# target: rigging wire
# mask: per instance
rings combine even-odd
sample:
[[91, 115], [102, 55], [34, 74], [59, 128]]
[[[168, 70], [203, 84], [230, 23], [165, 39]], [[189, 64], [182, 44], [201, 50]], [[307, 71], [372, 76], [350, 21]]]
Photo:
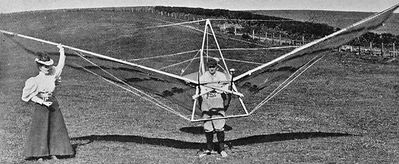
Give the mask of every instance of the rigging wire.
[[[247, 22], [245, 21], [254, 22], [287, 22], [297, 22], [299, 21], [291, 20], [264, 20], [248, 19], [209, 19], [207, 20], [216, 21], [240, 21]], [[141, 29], [145, 29], [160, 28], [164, 27], [179, 26], [187, 24], [191, 24], [195, 23], [202, 22], [206, 21], [206, 19], [199, 19], [201, 20], [190, 21], [175, 23], [168, 24], [164, 25], [153, 26], [141, 28]]]
[[229, 61], [243, 63], [252, 64], [257, 65], [261, 65], [265, 63], [252, 62], [250, 61], [240, 60], [234, 59], [224, 58], [224, 60]]
[[261, 107], [271, 99], [273, 98], [280, 92], [284, 89], [301, 75], [312, 66], [324, 57], [326, 55], [321, 55], [323, 56], [317, 56], [312, 59], [299, 69], [296, 71], [288, 78], [283, 82], [271, 93], [254, 108], [249, 114], [251, 114], [258, 110]]
[[[248, 44], [256, 45], [258, 46], [265, 47], [265, 45], [260, 44], [256, 43], [243, 40], [235, 38], [223, 36], [224, 35], [218, 35], [219, 39], [220, 38], [236, 41], [242, 42]], [[186, 25], [181, 27], [185, 27], [196, 31], [202, 33], [204, 33], [204, 31], [200, 29], [194, 27], [192, 26]], [[182, 26], [180, 25], [175, 25], [180, 23], [172, 23], [174, 24], [163, 25], [158, 27], [154, 26], [154, 28], [168, 27], [175, 26]], [[192, 22], [181, 22], [185, 24], [189, 24]], [[159, 20], [160, 21], [171, 23], [169, 21]], [[198, 20], [201, 21], [206, 21], [206, 19], [204, 20]], [[209, 35], [209, 32], [205, 32], [208, 33]], [[157, 20], [159, 19], [154, 19]], [[211, 20], [210, 18], [209, 20]]]
[[[296, 48], [299, 46], [282, 46], [280, 47], [272, 47], [256, 48], [223, 48], [225, 49], [221, 48], [220, 50], [225, 51], [250, 51], [265, 50], [272, 50], [285, 49], [292, 48]], [[218, 51], [218, 49], [209, 49], [209, 51]]]
[[[274, 50], [283, 49], [296, 48], [299, 46], [279, 46], [281, 47], [276, 47], [258, 48], [222, 48], [219, 50], [226, 51], [250, 51], [267, 50]], [[178, 55], [182, 55], [191, 53], [196, 52], [198, 53], [199, 49], [195, 50], [186, 51], [172, 54], [171, 54], [155, 56], [150, 57], [140, 58], [129, 59], [126, 61], [135, 61], [148, 60], [161, 58], [177, 56]], [[218, 51], [218, 49], [208, 49], [208, 51]], [[187, 61], [189, 61], [188, 59]]]
[[201, 22], [206, 21], [202, 19], [201, 20], [191, 21], [177, 23], [162, 25], [156, 26], [146, 27], [141, 29], [145, 29], [160, 28], [165, 27], [176, 26], [180, 26], [185, 24], [189, 24]]
[[200, 53], [200, 51], [198, 51], [195, 56], [191, 59], [190, 63], [182, 70], [180, 75], [182, 76], [192, 63], [197, 57]]
[[[159, 69], [162, 70], [175, 66], [183, 64], [187, 62], [190, 62], [190, 65], [192, 61], [196, 59], [199, 59], [199, 57], [197, 57], [199, 53], [199, 50], [194, 57], [190, 59], [185, 60], [180, 62], [165, 66]], [[183, 70], [186, 70], [188, 66], [187, 65], [186, 69]]]
[[186, 120], [190, 121], [191, 120], [181, 114], [170, 107], [157, 100], [151, 96], [140, 90], [130, 85], [124, 81], [115, 76], [102, 68], [93, 62], [87, 59], [81, 54], [77, 52], [74, 53], [91, 64], [97, 67], [105, 73], [109, 75], [130, 88], [134, 90], [135, 91], [133, 91], [122, 86], [117, 84], [116, 83], [97, 74], [81, 66], [80, 67], [85, 70], [103, 79], [108, 82], [121, 88], [129, 92], [134, 94], [139, 97], [152, 103], [161, 108], [178, 116]]
[[259, 19], [261, 20], [253, 19], [210, 19], [208, 20], [219, 21], [242, 21], [246, 22], [244, 21], [253, 22], [298, 22], [300, 21], [286, 19], [284, 20], [276, 20], [268, 19], [270, 20], [264, 19]]
[[138, 58], [126, 60], [129, 61], [139, 61], [144, 60], [155, 59], [159, 58], [170, 57], [180, 55], [191, 53], [199, 51], [197, 50], [191, 50], [189, 51], [181, 52], [177, 53], [164, 55], [156, 56], [149, 57], [143, 58]]
[[[160, 68], [160, 70], [164, 70], [171, 67], [183, 64], [189, 62], [190, 62], [190, 64], [194, 61], [192, 60], [199, 59], [198, 54], [194, 57], [194, 58], [186, 60], [173, 64]], [[252, 62], [250, 61], [241, 60], [226, 58], [225, 59], [224, 57], [225, 61], [229, 61], [241, 63], [252, 64], [257, 65], [261, 65], [265, 63]], [[184, 69], [185, 70], [186, 70], [188, 66]]]

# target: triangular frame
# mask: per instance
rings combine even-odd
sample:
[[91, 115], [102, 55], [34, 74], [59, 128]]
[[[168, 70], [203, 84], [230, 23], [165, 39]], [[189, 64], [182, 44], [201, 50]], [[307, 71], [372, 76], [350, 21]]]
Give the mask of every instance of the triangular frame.
[[[235, 84], [233, 80], [233, 70], [229, 70], [218, 42], [216, 36], [209, 19], [206, 19], [202, 44], [200, 51], [200, 65], [199, 67], [197, 80], [199, 85], [196, 86], [196, 95], [193, 96], [194, 101], [192, 111], [191, 118], [190, 122], [195, 122], [211, 120], [219, 119], [236, 118], [249, 116], [250, 114], [247, 109], [241, 97], [244, 96], [238, 92]], [[202, 75], [205, 71], [205, 62], [204, 51], [208, 49], [209, 48], [204, 46], [208, 41], [208, 31], [210, 31], [212, 35], [218, 50], [224, 69], [230, 79], [230, 84], [232, 87], [231, 93], [232, 92], [237, 95], [239, 95], [238, 99], [239, 99], [240, 103], [245, 114], [231, 115], [223, 117], [215, 118], [199, 119], [195, 119], [195, 112], [197, 108], [197, 105], [198, 99], [203, 93], [200, 94], [200, 86], [204, 86], [204, 84], [201, 85], [199, 79], [200, 75]], [[218, 88], [213, 88], [216, 89]]]

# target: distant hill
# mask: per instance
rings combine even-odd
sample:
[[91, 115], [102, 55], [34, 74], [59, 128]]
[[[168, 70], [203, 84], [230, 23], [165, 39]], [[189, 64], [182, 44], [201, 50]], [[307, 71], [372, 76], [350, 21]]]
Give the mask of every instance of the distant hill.
[[[356, 22], [375, 13], [370, 12], [354, 12], [334, 11], [312, 10], [252, 10], [248, 12], [256, 14], [271, 16], [286, 18], [301, 21], [305, 21], [317, 23], [324, 23], [331, 26], [341, 28], [345, 27]], [[387, 22], [384, 26], [374, 31], [377, 33], [390, 33], [395, 35], [399, 35], [399, 14], [394, 14]]]

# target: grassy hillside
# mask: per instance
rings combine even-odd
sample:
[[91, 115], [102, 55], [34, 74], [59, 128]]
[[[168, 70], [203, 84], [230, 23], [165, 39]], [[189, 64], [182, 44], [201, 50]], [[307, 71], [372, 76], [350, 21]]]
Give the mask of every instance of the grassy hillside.
[[[399, 104], [398, 65], [393, 62], [388, 64], [377, 59], [363, 58], [344, 53], [332, 52], [318, 63], [290, 86], [253, 115], [246, 118], [232, 119], [227, 121], [227, 151], [229, 155], [226, 159], [216, 155], [198, 158], [198, 152], [203, 148], [205, 140], [199, 123], [190, 123], [154, 105], [79, 68], [76, 63], [88, 68], [94, 68], [75, 55], [73, 51], [67, 50], [67, 65], [63, 71], [62, 82], [57, 95], [76, 154], [75, 158], [61, 159], [50, 163], [368, 163], [397, 163], [399, 158], [399, 132], [397, 127], [399, 122], [399, 112], [397, 108]], [[167, 28], [147, 28], [177, 20], [149, 13], [137, 12], [86, 11], [82, 10], [73, 12], [53, 11], [20, 13], [0, 15], [0, 29], [12, 31], [127, 60], [193, 50], [200, 48], [202, 33], [192, 29], [178, 26]], [[37, 163], [33, 161], [24, 161], [22, 156], [23, 146], [30, 125], [31, 107], [20, 100], [22, 88], [26, 79], [37, 74], [34, 58], [37, 52], [47, 52], [57, 61], [57, 50], [55, 46], [50, 46], [10, 36], [0, 35], [0, 84], [2, 92], [0, 98], [0, 163]], [[275, 55], [283, 54], [285, 51], [232, 52], [225, 55], [259, 62], [265, 62]], [[128, 76], [130, 70], [117, 64], [88, 58], [101, 64], [102, 68], [111, 71], [121, 78]], [[254, 45], [230, 39], [223, 39], [222, 35], [219, 40], [222, 48], [243, 47], [254, 47]], [[159, 69], [171, 61], [159, 59], [145, 64]]]
[[[373, 14], [368, 12], [351, 12], [333, 11], [311, 10], [254, 10], [253, 9], [252, 13], [257, 14], [273, 16], [287, 18], [300, 21], [304, 21], [318, 23], [324, 23], [331, 26], [341, 28], [345, 27], [367, 17]], [[399, 27], [399, 14], [395, 13], [386, 23], [385, 26], [381, 27], [375, 31], [378, 33], [390, 33], [395, 35], [399, 35], [399, 31], [397, 30]]]

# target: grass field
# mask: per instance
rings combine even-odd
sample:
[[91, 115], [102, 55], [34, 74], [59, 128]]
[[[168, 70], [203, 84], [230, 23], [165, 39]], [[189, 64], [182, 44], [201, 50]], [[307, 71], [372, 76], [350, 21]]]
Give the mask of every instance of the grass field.
[[[177, 117], [128, 92], [73, 66], [72, 62], [79, 62], [79, 58], [68, 51], [67, 64], [63, 71], [62, 84], [58, 89], [57, 95], [73, 146], [76, 151], [76, 157], [54, 161], [44, 161], [51, 163], [399, 163], [399, 110], [399, 64], [395, 62], [387, 63], [384, 59], [362, 57], [344, 53], [333, 52], [318, 63], [290, 86], [253, 115], [249, 117], [228, 120], [227, 125], [227, 159], [216, 155], [198, 158], [198, 153], [205, 142], [200, 123], [191, 123]], [[138, 33], [140, 28], [161, 24], [170, 19], [147, 13], [111, 12], [100, 11], [94, 12], [49, 12], [40, 12], [0, 15], [0, 29], [11, 31], [53, 41], [123, 59], [137, 58], [159, 54], [167, 54], [199, 48], [199, 42], [190, 38], [201, 38], [202, 34], [193, 32], [185, 28], [177, 27]], [[29, 129], [31, 109], [19, 98], [26, 79], [37, 74], [32, 51], [47, 51], [56, 59], [56, 47], [1, 35], [0, 54], [0, 95], [0, 163], [38, 163], [34, 161], [24, 161], [22, 154], [24, 141]], [[241, 47], [250, 46], [226, 40], [221, 46]], [[263, 61], [259, 55], [255, 60]], [[156, 65], [165, 61], [155, 63], [144, 63]]]

